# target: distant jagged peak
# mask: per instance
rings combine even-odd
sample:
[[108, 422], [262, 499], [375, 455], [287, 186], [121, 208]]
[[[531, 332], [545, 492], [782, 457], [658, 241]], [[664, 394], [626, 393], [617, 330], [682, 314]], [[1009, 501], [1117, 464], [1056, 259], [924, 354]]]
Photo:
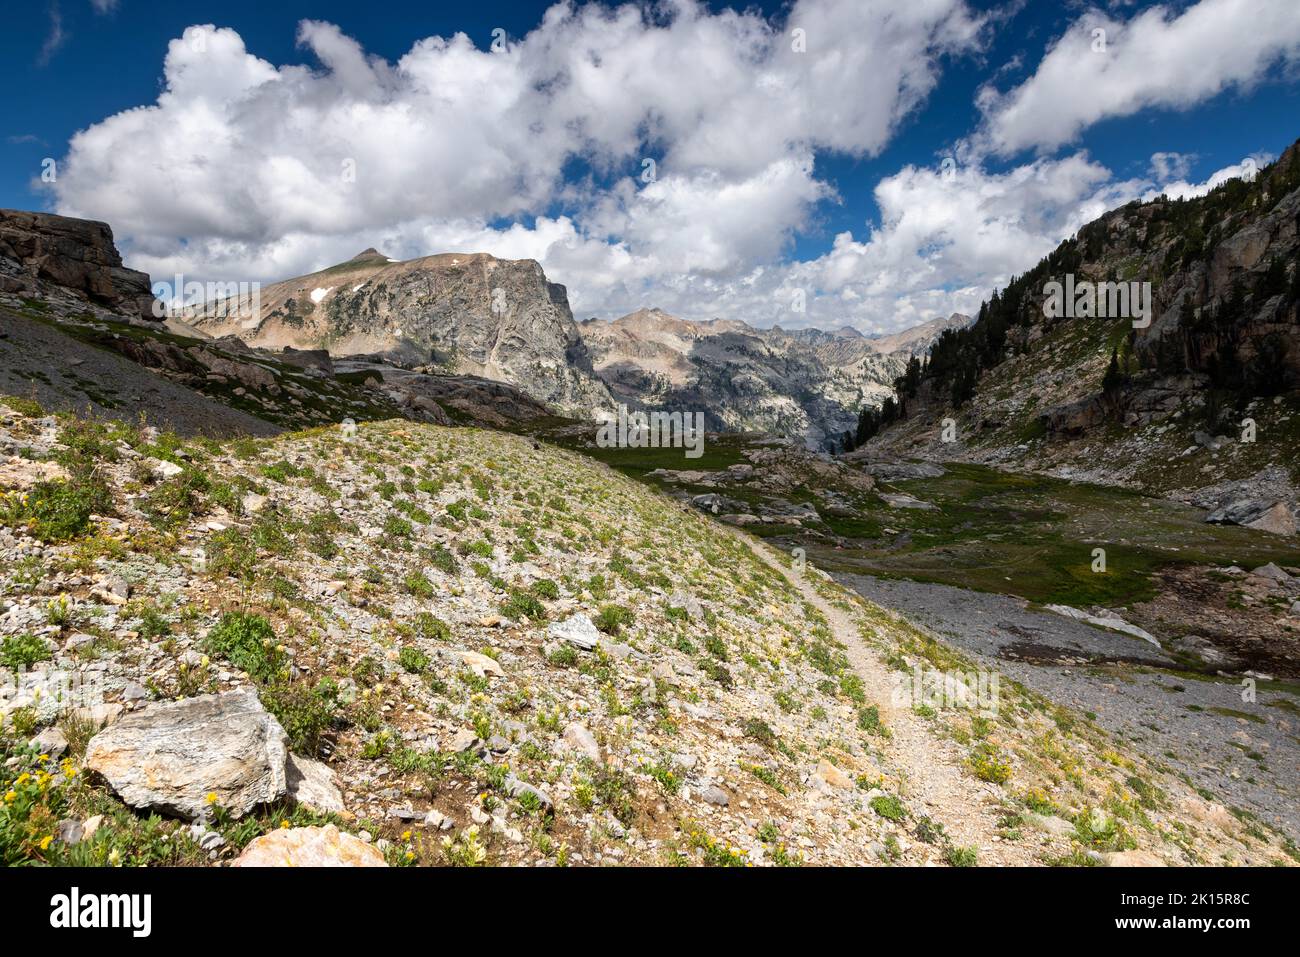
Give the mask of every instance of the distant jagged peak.
[[679, 334], [697, 334], [701, 331], [699, 324], [673, 315], [656, 306], [636, 310], [613, 320], [608, 324], [612, 329], [642, 333], [657, 332], [673, 332]]
[[689, 322], [667, 312], [658, 306], [652, 306], [639, 309], [611, 321], [618, 323], [630, 324], [651, 321], [657, 321], [674, 323]]
[[941, 333], [949, 329], [965, 327], [972, 322], [972, 317], [961, 313], [954, 313], [947, 317], [939, 317], [890, 335], [875, 337], [870, 340], [873, 346], [882, 353], [899, 352], [910, 352], [914, 354], [924, 354]]
[[924, 351], [943, 329], [968, 325], [972, 318], [956, 312], [950, 316], [933, 319], [897, 333], [869, 336], [854, 326], [845, 324], [833, 329], [810, 327], [787, 329], [778, 324], [765, 328], [757, 328], [742, 320], [717, 317], [705, 320], [689, 320], [678, 317], [657, 306], [648, 306], [608, 321], [594, 317], [581, 323], [589, 334], [600, 335], [602, 329], [610, 333], [633, 333], [643, 337], [666, 333], [691, 338], [735, 334], [754, 336], [775, 342], [794, 341], [813, 346], [858, 343], [884, 353], [906, 348], [920, 342]]

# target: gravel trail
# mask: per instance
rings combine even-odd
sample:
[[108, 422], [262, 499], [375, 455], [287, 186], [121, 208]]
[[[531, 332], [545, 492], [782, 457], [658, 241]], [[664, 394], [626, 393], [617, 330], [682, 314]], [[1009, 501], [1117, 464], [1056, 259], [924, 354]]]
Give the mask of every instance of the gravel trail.
[[912, 808], [924, 808], [926, 814], [942, 824], [956, 845], [977, 847], [981, 865], [1028, 865], [1041, 863], [1028, 848], [1002, 840], [998, 833], [1002, 799], [999, 787], [976, 780], [964, 767], [964, 754], [952, 743], [935, 732], [935, 725], [922, 719], [909, 708], [899, 707], [892, 703], [898, 675], [860, 640], [855, 622], [845, 612], [826, 601], [804, 576], [794, 574], [773, 555], [767, 546], [747, 536], [741, 536], [764, 562], [782, 574], [827, 621], [835, 638], [845, 646], [850, 663], [865, 683], [867, 695], [877, 706], [891, 737], [883, 752], [900, 772], [905, 784], [901, 797]]
[[1103, 728], [1154, 758], [1163, 759], [1225, 804], [1245, 810], [1300, 842], [1300, 697], [1259, 683], [1254, 701], [1244, 700], [1241, 677], [1197, 677], [1169, 670], [1170, 658], [1146, 642], [1030, 607], [1024, 600], [941, 585], [837, 573], [834, 578], [880, 606], [892, 608], [949, 643], [1057, 703], [1094, 715]]

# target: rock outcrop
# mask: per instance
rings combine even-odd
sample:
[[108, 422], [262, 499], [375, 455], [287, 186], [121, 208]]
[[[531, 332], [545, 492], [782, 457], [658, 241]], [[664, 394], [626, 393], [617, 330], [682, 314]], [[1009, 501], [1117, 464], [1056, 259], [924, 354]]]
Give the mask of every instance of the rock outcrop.
[[54, 287], [68, 291], [94, 304], [136, 318], [154, 320], [153, 306], [154, 300], [148, 274], [124, 267], [114, 243], [111, 228], [105, 223], [36, 212], [0, 209], [0, 292], [33, 297], [41, 296]]
[[1297, 532], [1296, 519], [1287, 503], [1280, 501], [1270, 501], [1258, 499], [1239, 499], [1225, 504], [1211, 512], [1206, 518], [1207, 523], [1240, 525], [1281, 535], [1294, 536]]
[[213, 336], [236, 335], [250, 344], [273, 349], [327, 349], [333, 357], [372, 355], [409, 368], [477, 376], [514, 385], [560, 412], [588, 416], [613, 404], [605, 387], [594, 374], [589, 356], [570, 311], [565, 287], [549, 281], [536, 260], [502, 260], [487, 254], [441, 254], [398, 263], [369, 249], [352, 260], [309, 275], [269, 285], [260, 291], [260, 315], [251, 318], [220, 303], [187, 318], [198, 329]]
[[288, 756], [285, 731], [250, 689], [156, 704], [127, 715], [92, 739], [86, 754], [86, 767], [103, 777], [127, 804], [195, 819], [207, 814], [213, 802], [236, 818], [256, 807], [283, 797], [287, 788], [286, 762]]

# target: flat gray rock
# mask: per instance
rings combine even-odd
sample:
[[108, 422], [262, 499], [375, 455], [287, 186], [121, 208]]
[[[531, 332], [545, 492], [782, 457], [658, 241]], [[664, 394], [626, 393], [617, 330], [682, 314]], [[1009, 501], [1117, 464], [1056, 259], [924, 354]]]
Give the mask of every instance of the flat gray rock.
[[880, 492], [880, 497], [892, 508], [927, 510], [936, 510], [938, 506], [903, 493], [888, 493]]
[[700, 798], [705, 802], [717, 806], [725, 807], [729, 805], [730, 797], [728, 793], [722, 789], [716, 786], [709, 786], [704, 788], [700, 792]]
[[598, 763], [602, 762], [602, 754], [596, 738], [588, 728], [579, 722], [572, 722], [564, 728], [563, 739], [572, 749]]
[[157, 704], [124, 717], [94, 737], [87, 748], [86, 767], [104, 777], [123, 801], [134, 807], [157, 810], [192, 819], [204, 816], [210, 807], [208, 795], [215, 794], [217, 804], [237, 818], [257, 805], [277, 800], [287, 792], [287, 752], [285, 731], [250, 689]]
[[1271, 562], [1262, 566], [1256, 568], [1250, 573], [1254, 576], [1280, 582], [1286, 582], [1290, 580], [1290, 575], [1280, 567], [1274, 563]]
[[1297, 525], [1292, 511], [1285, 502], [1259, 499], [1240, 499], [1223, 505], [1209, 513], [1205, 519], [1206, 523], [1223, 524], [1233, 524], [1282, 535], [1291, 536], [1297, 534]]
[[288, 796], [297, 804], [319, 813], [340, 813], [345, 811], [343, 796], [336, 783], [334, 772], [321, 762], [289, 754], [286, 763], [286, 783]]
[[592, 621], [590, 617], [583, 613], [578, 613], [563, 621], [550, 623], [547, 630], [549, 635], [554, 638], [565, 641], [583, 650], [592, 650], [600, 643], [602, 636]]

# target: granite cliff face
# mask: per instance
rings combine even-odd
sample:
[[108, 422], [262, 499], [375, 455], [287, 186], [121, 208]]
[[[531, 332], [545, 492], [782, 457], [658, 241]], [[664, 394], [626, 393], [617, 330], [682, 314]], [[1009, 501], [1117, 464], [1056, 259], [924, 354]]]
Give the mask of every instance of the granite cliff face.
[[531, 260], [502, 260], [486, 254], [442, 254], [398, 263], [370, 248], [351, 260], [319, 272], [261, 288], [259, 314], [251, 316], [231, 303], [217, 303], [189, 319], [197, 329], [213, 336], [237, 335], [251, 345], [273, 348], [328, 349], [332, 356], [376, 355], [401, 366], [478, 376], [511, 384], [563, 413], [589, 415], [612, 404], [607, 392], [592, 370], [591, 362], [570, 311], [564, 286], [549, 282], [538, 263]]
[[124, 267], [114, 243], [111, 228], [104, 223], [36, 212], [0, 209], [0, 292], [29, 298], [45, 298], [50, 295], [79, 297], [96, 306], [136, 318], [153, 319], [153, 297], [148, 274]]
[[815, 449], [855, 425], [859, 408], [877, 404], [893, 392], [892, 385], [913, 354], [924, 354], [939, 329], [964, 325], [968, 317], [955, 315], [887, 338], [870, 339], [850, 327], [831, 332], [814, 329], [786, 331], [778, 327], [761, 330], [737, 321], [690, 322], [656, 309], [644, 309], [610, 322], [589, 319], [579, 327], [599, 374], [618, 400], [631, 406], [703, 412], [710, 430], [770, 432], [800, 438]]

